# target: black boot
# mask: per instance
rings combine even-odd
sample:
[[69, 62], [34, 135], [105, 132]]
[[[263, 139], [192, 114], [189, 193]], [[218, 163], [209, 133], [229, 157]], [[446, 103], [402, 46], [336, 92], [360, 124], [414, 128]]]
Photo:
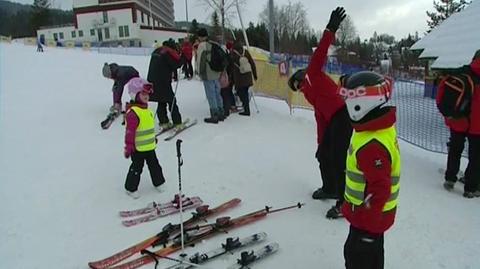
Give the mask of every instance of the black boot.
[[339, 197], [336, 194], [332, 193], [328, 193], [323, 190], [323, 188], [319, 188], [313, 193], [312, 198], [318, 200], [332, 199], [336, 199]]
[[217, 112], [217, 114], [216, 114], [219, 121], [224, 121], [226, 117], [225, 116], [224, 110], [222, 109], [218, 109]]
[[218, 124], [218, 118], [216, 114], [216, 111], [215, 111], [211, 109], [210, 112], [211, 116], [209, 118], [205, 118], [204, 121], [205, 122], [207, 123]]

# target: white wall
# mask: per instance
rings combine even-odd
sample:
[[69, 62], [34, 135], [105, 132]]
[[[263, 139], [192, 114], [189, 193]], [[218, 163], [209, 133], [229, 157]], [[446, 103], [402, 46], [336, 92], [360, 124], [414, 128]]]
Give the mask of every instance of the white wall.
[[[131, 9], [128, 8], [124, 9], [107, 11], [108, 17], [108, 22], [106, 23], [103, 22], [103, 12], [97, 12], [77, 15], [78, 27], [79, 29], [83, 29], [86, 34], [87, 32], [88, 41], [94, 42], [98, 41], [98, 34], [96, 29], [102, 29], [103, 41], [107, 41], [127, 39], [138, 38], [138, 31], [136, 30], [137, 26], [133, 23], [132, 13]], [[125, 26], [126, 24], [128, 27], [129, 33], [129, 37], [119, 37], [119, 26]], [[110, 37], [105, 39], [105, 28], [109, 28]], [[95, 36], [90, 36], [90, 30], [95, 28]]]
[[161, 45], [163, 41], [167, 40], [170, 38], [174, 39], [176, 42], [178, 38], [183, 38], [187, 37], [187, 33], [182, 32], [162, 31], [161, 30], [139, 29], [140, 33], [139, 35], [142, 41], [142, 45], [147, 47], [151, 47], [156, 39], [160, 45]]
[[[63, 27], [47, 29], [42, 29], [37, 31], [37, 35], [39, 38], [42, 33], [45, 37], [45, 40], [54, 40], [54, 33], [57, 33], [58, 39], [60, 41], [64, 41], [75, 40], [71, 38], [71, 32], [75, 30], [76, 30], [73, 26], [69, 26], [67, 27]], [[60, 33], [63, 33], [63, 38], [60, 38]], [[78, 31], [76, 31], [77, 36], [78, 38]], [[85, 31], [84, 34], [85, 36]]]
[[77, 8], [81, 7], [90, 6], [98, 5], [99, 4], [98, 0], [73, 0], [73, 8]]

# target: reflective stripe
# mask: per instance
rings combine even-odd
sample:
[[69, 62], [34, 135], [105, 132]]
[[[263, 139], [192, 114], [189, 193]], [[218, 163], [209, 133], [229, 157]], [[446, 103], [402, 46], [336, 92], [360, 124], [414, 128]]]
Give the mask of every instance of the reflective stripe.
[[155, 138], [150, 138], [146, 140], [136, 140], [135, 143], [136, 146], [141, 146], [150, 144], [155, 142]]
[[394, 176], [392, 178], [392, 185], [397, 185], [399, 183], [400, 179], [400, 177]]
[[136, 136], [142, 136], [152, 134], [154, 134], [155, 130], [153, 128], [151, 129], [139, 131], [136, 131]]
[[350, 171], [348, 171], [347, 169], [346, 174], [349, 178], [351, 180], [356, 183], [360, 183], [364, 184], [366, 183], [363, 175]]

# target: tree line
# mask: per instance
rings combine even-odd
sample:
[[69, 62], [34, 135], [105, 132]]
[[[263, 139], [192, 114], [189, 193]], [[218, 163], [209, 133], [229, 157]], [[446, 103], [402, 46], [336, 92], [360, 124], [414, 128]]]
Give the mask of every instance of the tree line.
[[73, 24], [74, 15], [72, 10], [65, 11], [58, 9], [51, 9], [49, 0], [34, 0], [33, 5], [26, 5], [0, 0], [0, 35], [6, 36], [10, 36], [14, 38], [29, 37], [36, 36], [36, 31], [42, 26], [48, 26], [69, 24]]

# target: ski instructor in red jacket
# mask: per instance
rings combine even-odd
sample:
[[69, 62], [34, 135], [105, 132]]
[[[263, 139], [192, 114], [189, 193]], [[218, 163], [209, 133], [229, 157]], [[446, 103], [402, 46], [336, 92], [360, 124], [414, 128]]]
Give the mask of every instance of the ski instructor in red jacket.
[[338, 7], [332, 12], [326, 28], [306, 70], [298, 70], [289, 80], [289, 85], [291, 89], [295, 91], [300, 90], [314, 109], [317, 126], [317, 137], [318, 147], [315, 155], [319, 163], [323, 185], [313, 193], [312, 199], [338, 199], [337, 203], [327, 213], [327, 218], [335, 218], [342, 217], [340, 207], [343, 202], [343, 194], [345, 186], [345, 179], [346, 155], [352, 132], [352, 128], [344, 100], [338, 94], [339, 87], [324, 71], [324, 67], [326, 63], [328, 48], [334, 42], [335, 34], [340, 24], [346, 16], [344, 8]]

